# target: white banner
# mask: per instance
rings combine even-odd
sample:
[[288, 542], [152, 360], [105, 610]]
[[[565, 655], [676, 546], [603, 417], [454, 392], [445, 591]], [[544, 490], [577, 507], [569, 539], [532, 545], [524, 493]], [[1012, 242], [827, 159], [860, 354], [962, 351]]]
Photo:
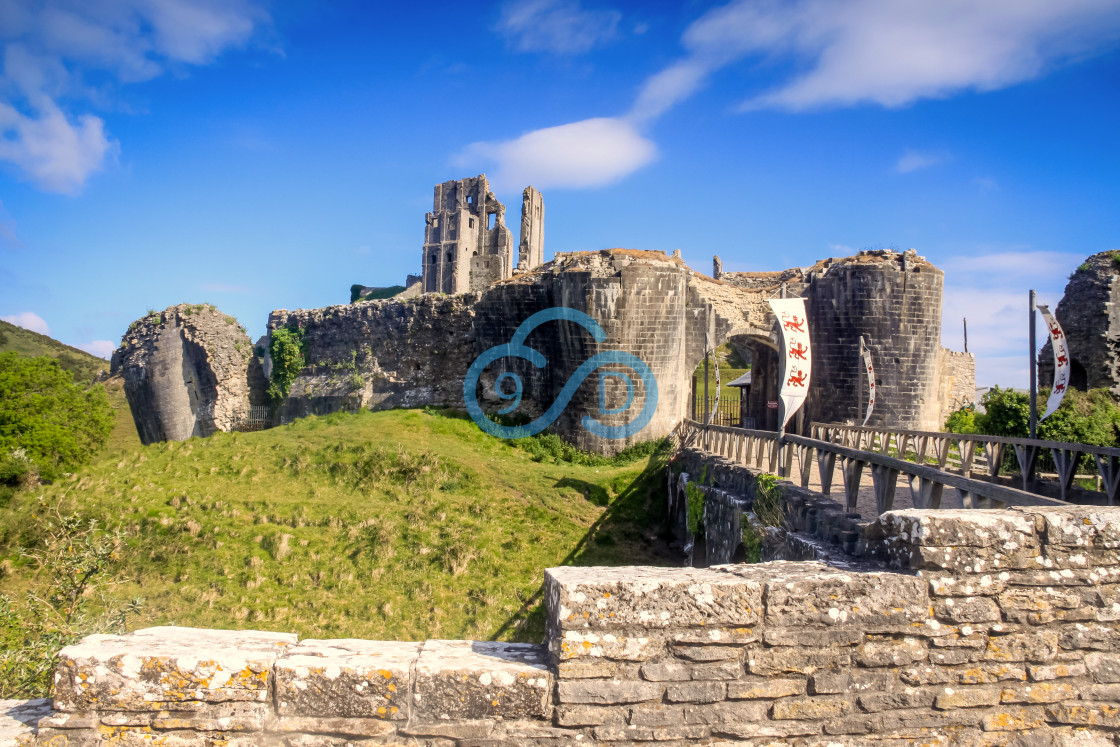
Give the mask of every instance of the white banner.
[[865, 417], [862, 425], [866, 425], [873, 411], [875, 403], [875, 393], [876, 389], [874, 371], [870, 350], [866, 346], [861, 335], [860, 342], [860, 357], [868, 379], [868, 400]]
[[1060, 325], [1051, 313], [1046, 305], [1038, 304], [1037, 308], [1048, 328], [1055, 362], [1053, 386], [1047, 404], [1047, 409], [1038, 421], [1040, 422], [1057, 410], [1061, 403], [1070, 380], [1070, 371], [1071, 367], [1067, 342]]
[[804, 299], [798, 298], [772, 299], [768, 301], [778, 320], [781, 346], [780, 355], [784, 363], [784, 377], [779, 394], [780, 408], [780, 428], [783, 429], [793, 415], [804, 403], [809, 389], [812, 358], [808, 325]]

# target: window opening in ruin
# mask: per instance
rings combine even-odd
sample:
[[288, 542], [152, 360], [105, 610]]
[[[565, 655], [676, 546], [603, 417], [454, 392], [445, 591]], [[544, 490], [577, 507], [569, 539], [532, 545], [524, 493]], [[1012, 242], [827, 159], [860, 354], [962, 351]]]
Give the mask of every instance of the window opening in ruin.
[[488, 230], [494, 230], [496, 214], [490, 213], [488, 216]]
[[453, 260], [453, 252], [449, 251], [448, 251], [446, 257], [447, 255], [447, 262], [452, 262]]
[[474, 220], [473, 218], [469, 218], [469, 228], [474, 228]]
[[430, 257], [430, 264], [436, 264], [438, 259], [438, 254], [437, 252], [433, 252]]

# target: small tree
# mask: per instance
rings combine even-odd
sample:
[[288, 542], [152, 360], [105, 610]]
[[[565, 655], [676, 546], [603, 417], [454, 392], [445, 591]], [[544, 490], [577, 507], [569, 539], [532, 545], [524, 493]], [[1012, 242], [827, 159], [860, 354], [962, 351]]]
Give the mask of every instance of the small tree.
[[87, 389], [75, 383], [71, 373], [62, 369], [57, 361], [49, 357], [28, 358], [10, 351], [0, 355], [0, 462], [9, 463], [19, 454], [19, 461], [28, 463], [43, 476], [53, 478], [88, 462], [104, 443], [112, 429], [113, 413], [102, 385], [95, 385]]

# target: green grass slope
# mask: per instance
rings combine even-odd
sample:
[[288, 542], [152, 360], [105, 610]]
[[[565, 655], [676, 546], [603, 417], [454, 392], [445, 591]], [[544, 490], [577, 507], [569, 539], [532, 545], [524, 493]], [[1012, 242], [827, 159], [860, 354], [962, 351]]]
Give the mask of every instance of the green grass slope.
[[18, 495], [0, 514], [0, 554], [9, 573], [0, 579], [0, 592], [18, 594], [37, 581], [15, 548], [36, 543], [44, 508], [59, 505], [124, 529], [129, 535], [117, 596], [146, 598], [141, 616], [129, 625], [167, 624], [294, 631], [302, 636], [416, 640], [431, 637], [540, 641], [543, 631], [539, 594], [544, 568], [557, 565], [670, 564], [654, 551], [664, 512], [662, 453], [626, 465], [554, 463], [483, 433], [470, 420], [438, 411], [404, 410], [309, 418], [272, 430], [153, 445], [94, 464], [71, 480]]
[[72, 372], [75, 381], [89, 385], [99, 373], [108, 371], [110, 366], [108, 361], [76, 348], [64, 344], [52, 338], [0, 320], [0, 353], [13, 351], [29, 357], [48, 356], [57, 359], [63, 369]]

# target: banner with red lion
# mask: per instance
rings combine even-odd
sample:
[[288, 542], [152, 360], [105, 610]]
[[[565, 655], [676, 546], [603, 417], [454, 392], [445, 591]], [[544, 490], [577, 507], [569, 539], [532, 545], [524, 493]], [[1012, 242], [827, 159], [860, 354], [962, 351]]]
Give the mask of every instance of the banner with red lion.
[[804, 299], [799, 298], [771, 299], [769, 303], [777, 319], [780, 333], [780, 356], [784, 363], [783, 377], [779, 394], [780, 410], [779, 415], [780, 427], [784, 428], [790, 419], [804, 403], [809, 389], [812, 358], [809, 331]]

